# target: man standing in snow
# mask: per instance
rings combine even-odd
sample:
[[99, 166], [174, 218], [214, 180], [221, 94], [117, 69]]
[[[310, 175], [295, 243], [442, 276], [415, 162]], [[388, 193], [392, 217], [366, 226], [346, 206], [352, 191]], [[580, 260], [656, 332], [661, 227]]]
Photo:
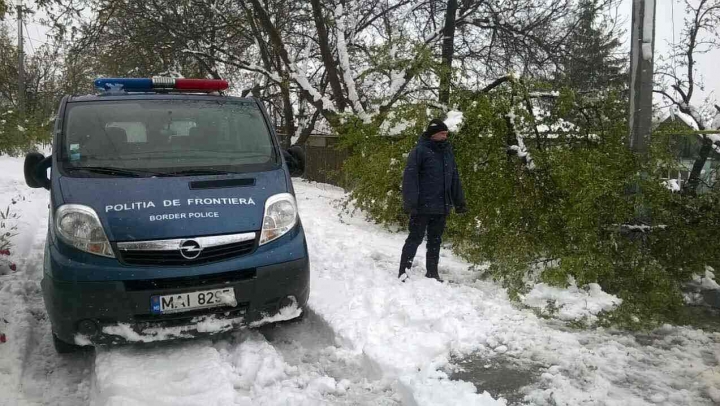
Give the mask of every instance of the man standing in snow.
[[433, 119], [419, 140], [416, 147], [409, 153], [404, 173], [402, 190], [405, 210], [410, 214], [409, 235], [403, 248], [398, 278], [404, 281], [407, 277], [406, 272], [411, 266], [418, 247], [427, 233], [427, 271], [426, 276], [441, 281], [438, 272], [439, 252], [447, 216], [453, 206], [456, 213], [463, 213], [467, 211], [465, 199], [451, 145], [447, 142], [448, 128], [440, 119]]

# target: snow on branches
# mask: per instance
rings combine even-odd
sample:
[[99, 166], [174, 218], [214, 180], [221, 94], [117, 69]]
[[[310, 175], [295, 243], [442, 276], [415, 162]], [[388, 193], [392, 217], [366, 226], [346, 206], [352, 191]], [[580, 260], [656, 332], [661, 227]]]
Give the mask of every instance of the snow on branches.
[[524, 140], [525, 136], [523, 132], [525, 125], [524, 121], [516, 112], [516, 106], [513, 106], [506, 116], [511, 124], [512, 130], [515, 136], [516, 145], [509, 145], [507, 150], [514, 152], [524, 163], [528, 170], [534, 170], [536, 166], [530, 153], [525, 145]]
[[345, 18], [343, 14], [343, 7], [341, 3], [335, 8], [336, 28], [336, 38], [338, 55], [342, 72], [342, 76], [348, 92], [348, 98], [352, 105], [353, 111], [356, 112], [365, 123], [370, 123], [371, 117], [365, 111], [359, 99], [351, 69], [349, 59], [345, 38]]

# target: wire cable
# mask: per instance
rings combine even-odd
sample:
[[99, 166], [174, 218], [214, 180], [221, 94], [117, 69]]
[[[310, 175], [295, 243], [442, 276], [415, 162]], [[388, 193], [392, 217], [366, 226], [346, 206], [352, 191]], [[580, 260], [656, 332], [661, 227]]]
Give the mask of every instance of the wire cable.
[[29, 30], [25, 21], [22, 22], [22, 23], [25, 29], [26, 36], [23, 36], [29, 40], [28, 43], [29, 45], [32, 50], [34, 56], [36, 53], [35, 47], [33, 46], [32, 41], [29, 36]]

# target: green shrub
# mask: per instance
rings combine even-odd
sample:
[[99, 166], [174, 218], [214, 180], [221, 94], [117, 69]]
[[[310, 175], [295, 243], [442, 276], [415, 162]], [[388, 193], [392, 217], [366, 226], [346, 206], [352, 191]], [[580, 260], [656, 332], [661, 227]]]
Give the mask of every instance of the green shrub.
[[52, 122], [46, 118], [42, 118], [31, 116], [23, 119], [15, 110], [3, 110], [0, 106], [0, 154], [13, 155], [21, 154], [39, 145], [49, 143], [51, 138], [51, 128]]

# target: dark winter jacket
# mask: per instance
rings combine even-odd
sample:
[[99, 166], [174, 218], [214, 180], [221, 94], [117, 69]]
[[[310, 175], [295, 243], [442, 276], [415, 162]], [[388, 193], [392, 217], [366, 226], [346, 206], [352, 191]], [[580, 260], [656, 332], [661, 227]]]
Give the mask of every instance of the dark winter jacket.
[[466, 212], [466, 203], [451, 145], [447, 142], [439, 142], [433, 141], [426, 136], [422, 136], [418, 142], [417, 146], [409, 153], [403, 179], [403, 197], [405, 211], [412, 214], [449, 214], [452, 207], [459, 213]]

